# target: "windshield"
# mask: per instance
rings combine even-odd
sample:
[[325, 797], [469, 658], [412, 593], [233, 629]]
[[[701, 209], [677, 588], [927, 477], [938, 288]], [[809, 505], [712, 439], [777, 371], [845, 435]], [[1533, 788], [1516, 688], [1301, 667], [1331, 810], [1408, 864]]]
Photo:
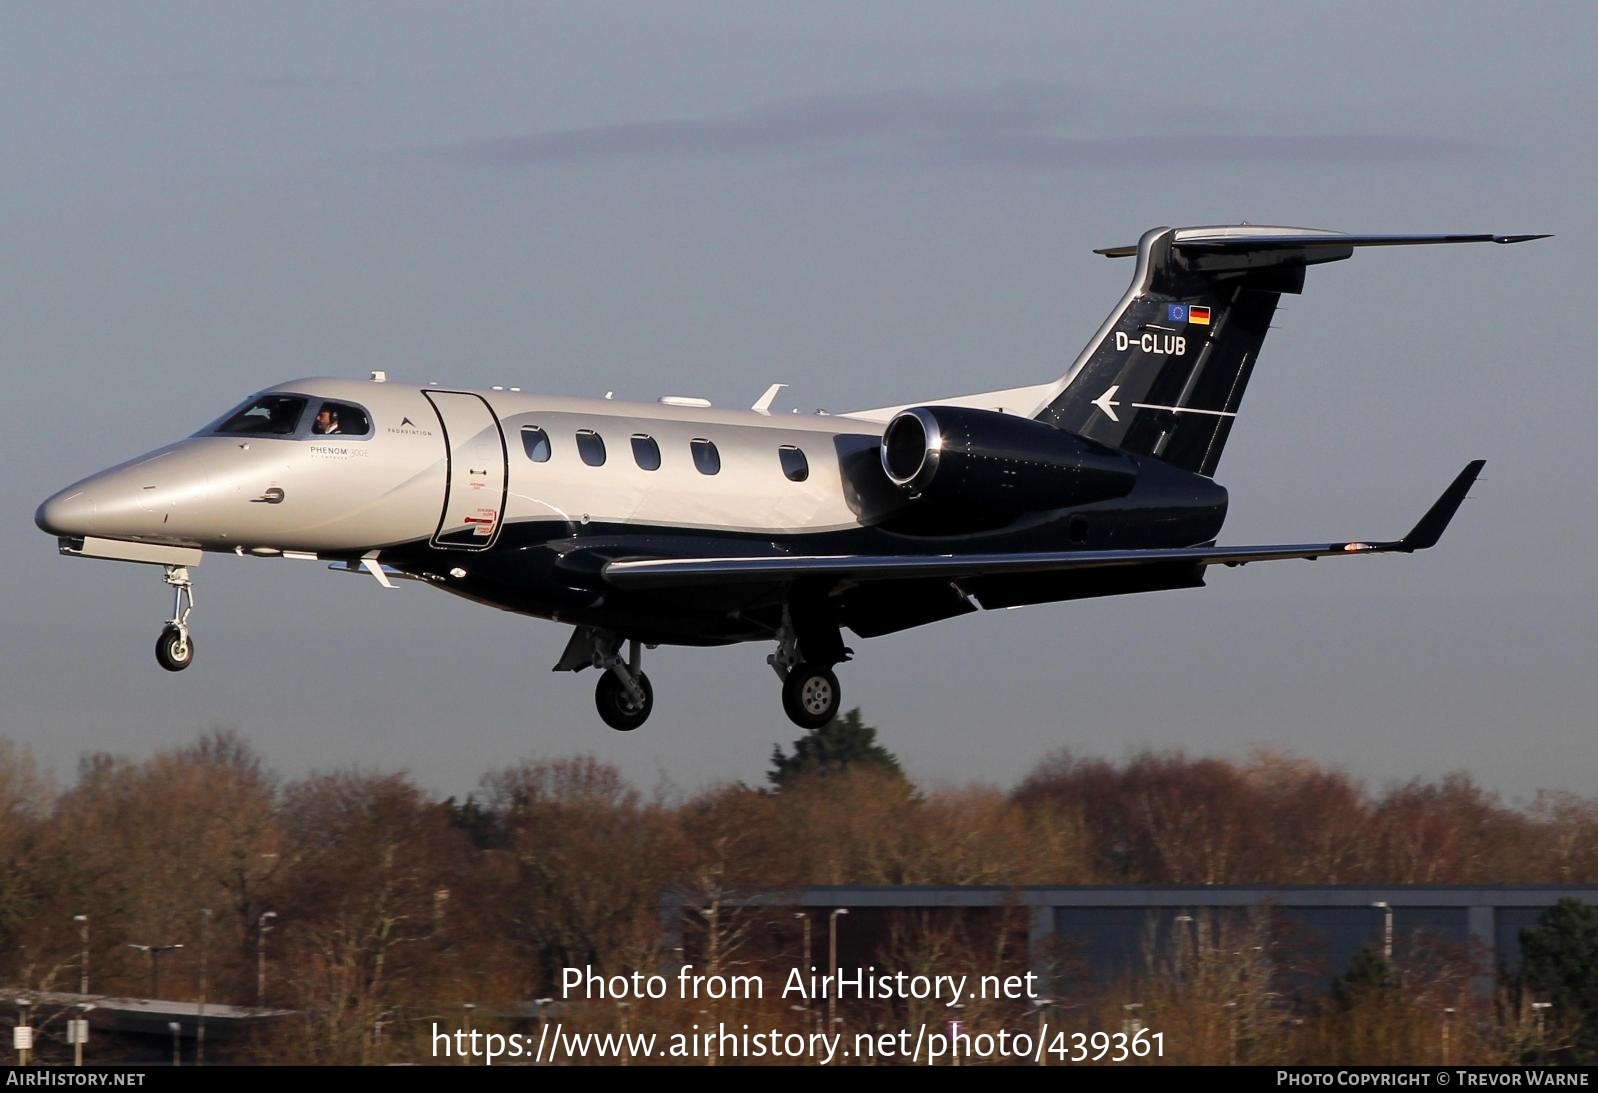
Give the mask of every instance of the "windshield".
[[253, 399], [214, 425], [210, 431], [222, 434], [245, 434], [293, 436], [308, 404], [304, 397], [288, 395], [268, 395]]

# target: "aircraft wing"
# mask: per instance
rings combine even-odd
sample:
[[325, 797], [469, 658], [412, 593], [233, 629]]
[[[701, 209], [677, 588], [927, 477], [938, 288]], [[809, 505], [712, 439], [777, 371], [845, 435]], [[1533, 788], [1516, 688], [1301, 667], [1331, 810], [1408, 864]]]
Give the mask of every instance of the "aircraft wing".
[[1351, 541], [1307, 544], [1229, 547], [1211, 546], [1159, 549], [1028, 552], [937, 555], [845, 555], [677, 558], [608, 561], [600, 570], [604, 580], [615, 587], [631, 589], [660, 589], [735, 583], [768, 583], [803, 578], [828, 578], [837, 581], [948, 579], [1177, 563], [1238, 566], [1255, 562], [1414, 551], [1435, 546], [1485, 464], [1479, 459], [1467, 465], [1407, 535], [1397, 541]]

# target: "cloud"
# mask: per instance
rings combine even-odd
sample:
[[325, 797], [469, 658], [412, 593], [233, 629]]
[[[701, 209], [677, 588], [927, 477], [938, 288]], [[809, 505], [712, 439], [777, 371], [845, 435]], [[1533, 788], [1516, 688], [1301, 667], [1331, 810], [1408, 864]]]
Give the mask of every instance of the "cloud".
[[1210, 113], [1201, 132], [1189, 121], [1173, 134], [1159, 131], [1178, 124], [1162, 113], [1157, 124], [1134, 116], [1122, 122], [1131, 132], [1104, 136], [1105, 119], [1081, 90], [1059, 84], [1013, 83], [989, 88], [942, 94], [908, 91], [796, 99], [721, 117], [642, 121], [550, 131], [455, 144], [437, 151], [450, 158], [504, 168], [596, 164], [619, 160], [804, 157], [869, 152], [875, 159], [926, 165], [960, 165], [1002, 169], [1065, 170], [1186, 165], [1273, 164], [1319, 166], [1454, 162], [1478, 157], [1484, 147], [1466, 141], [1388, 133], [1338, 132], [1287, 135], [1247, 131], [1250, 118]]

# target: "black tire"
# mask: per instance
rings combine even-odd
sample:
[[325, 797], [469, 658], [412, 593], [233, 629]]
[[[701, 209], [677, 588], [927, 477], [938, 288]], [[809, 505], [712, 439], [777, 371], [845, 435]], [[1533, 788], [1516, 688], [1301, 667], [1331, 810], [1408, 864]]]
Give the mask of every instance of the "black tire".
[[782, 700], [785, 713], [797, 725], [806, 729], [819, 728], [835, 718], [841, 705], [841, 691], [837, 677], [829, 668], [801, 663], [790, 671], [783, 685]]
[[631, 696], [618, 678], [611, 671], [604, 671], [596, 687], [595, 698], [596, 706], [603, 721], [616, 731], [629, 732], [643, 725], [652, 712], [653, 698], [652, 687], [646, 674], [642, 672], [636, 674], [635, 679], [643, 693], [643, 704], [635, 704]]
[[192, 636], [185, 637], [184, 632], [176, 626], [167, 626], [162, 631], [156, 646], [156, 657], [162, 668], [171, 672], [177, 672], [188, 668], [194, 661], [194, 642]]

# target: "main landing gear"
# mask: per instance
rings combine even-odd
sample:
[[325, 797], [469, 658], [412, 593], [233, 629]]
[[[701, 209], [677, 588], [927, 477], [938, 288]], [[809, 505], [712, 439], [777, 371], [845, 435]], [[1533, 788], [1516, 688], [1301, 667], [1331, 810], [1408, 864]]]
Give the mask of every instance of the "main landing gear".
[[809, 729], [819, 728], [835, 718], [841, 705], [841, 689], [835, 673], [826, 664], [801, 661], [799, 641], [792, 624], [786, 622], [779, 633], [778, 649], [766, 659], [782, 681], [782, 705], [789, 719], [802, 728]]
[[[766, 659], [782, 682], [782, 706], [789, 719], [802, 728], [815, 730], [837, 717], [841, 704], [841, 690], [833, 666], [849, 659], [850, 651], [843, 646], [837, 625], [808, 607], [801, 608], [798, 626], [785, 606], [782, 624], [777, 631], [778, 648]], [[627, 732], [641, 727], [652, 712], [654, 698], [651, 683], [641, 667], [641, 641], [592, 626], [577, 625], [554, 671], [578, 671], [592, 666], [602, 672], [595, 688], [595, 703], [601, 719], [615, 730]]]
[[156, 645], [156, 657], [162, 668], [172, 672], [182, 671], [192, 665], [194, 654], [194, 642], [188, 626], [188, 619], [194, 605], [191, 579], [186, 566], [165, 566], [164, 582], [174, 589], [173, 617], [166, 622]]

